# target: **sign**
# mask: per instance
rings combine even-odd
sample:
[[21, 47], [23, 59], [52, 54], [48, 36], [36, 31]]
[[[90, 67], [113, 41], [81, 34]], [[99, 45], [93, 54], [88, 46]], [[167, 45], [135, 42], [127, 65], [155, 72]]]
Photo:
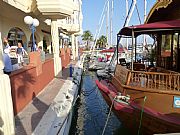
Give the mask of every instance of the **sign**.
[[178, 97], [174, 96], [174, 108], [180, 108], [180, 97]]

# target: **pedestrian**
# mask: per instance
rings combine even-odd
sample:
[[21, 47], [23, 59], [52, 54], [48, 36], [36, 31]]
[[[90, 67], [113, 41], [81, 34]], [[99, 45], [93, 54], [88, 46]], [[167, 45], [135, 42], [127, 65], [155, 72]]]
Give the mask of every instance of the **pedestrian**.
[[[9, 73], [10, 75], [13, 69], [11, 61], [10, 54], [9, 55], [10, 51], [9, 47], [5, 47], [3, 54], [4, 70], [3, 68], [4, 73], [9, 75]], [[6, 43], [6, 45], [7, 45], [7, 44]]]
[[[5, 36], [3, 40], [3, 41], [5, 49], [7, 48], [7, 49], [11, 50], [11, 48], [9, 44], [8, 40]], [[10, 52], [10, 51], [9, 50], [9, 52]]]
[[19, 66], [23, 66], [24, 61], [23, 57], [26, 53], [27, 56], [28, 54], [24, 48], [22, 47], [22, 43], [20, 42], [18, 42], [18, 46], [16, 51], [17, 55], [18, 61]]

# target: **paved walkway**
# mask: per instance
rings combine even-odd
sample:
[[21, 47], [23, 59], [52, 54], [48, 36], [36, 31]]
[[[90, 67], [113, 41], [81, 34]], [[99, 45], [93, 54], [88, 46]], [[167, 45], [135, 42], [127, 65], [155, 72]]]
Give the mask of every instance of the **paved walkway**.
[[[62, 73], [63, 77], [61, 78], [55, 78], [43, 89], [41, 93], [39, 93], [37, 97], [35, 97], [33, 101], [28, 104], [19, 114], [15, 117], [16, 135], [31, 135], [32, 131], [33, 132], [40, 121], [44, 114], [48, 109], [51, 103], [58, 93], [60, 89], [63, 85], [65, 81], [69, 75], [69, 68], [65, 68]], [[77, 62], [73, 62], [70, 63], [74, 65]]]

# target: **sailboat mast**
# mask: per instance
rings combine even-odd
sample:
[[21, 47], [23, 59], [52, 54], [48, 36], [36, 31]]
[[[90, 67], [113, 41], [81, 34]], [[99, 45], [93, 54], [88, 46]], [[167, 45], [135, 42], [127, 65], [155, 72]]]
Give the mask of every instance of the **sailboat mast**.
[[111, 11], [110, 24], [110, 46], [112, 46], [113, 42], [112, 44], [113, 40], [112, 42], [113, 29], [113, 20], [112, 22], [113, 17], [114, 5], [114, 0], [112, 0], [111, 3]]
[[[128, 16], [129, 6], [128, 4], [128, 0], [126, 0], [126, 18]], [[126, 47], [128, 50], [128, 37], [126, 40]]]
[[[147, 6], [147, 2], [148, 1], [144, 0], [144, 23], [145, 23], [147, 15], [146, 12], [147, 8], [146, 10]], [[143, 52], [145, 50], [146, 40], [146, 36], [144, 34], [143, 39]]]
[[109, 35], [108, 37], [109, 29], [109, 0], [107, 1], [107, 5], [106, 18], [106, 35], [107, 41], [106, 48], [108, 48], [109, 40]]

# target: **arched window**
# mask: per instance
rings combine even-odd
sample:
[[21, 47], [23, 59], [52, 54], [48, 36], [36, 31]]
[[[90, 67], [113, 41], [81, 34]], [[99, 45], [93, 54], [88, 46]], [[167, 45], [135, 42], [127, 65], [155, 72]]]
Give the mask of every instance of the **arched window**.
[[20, 42], [24, 45], [27, 41], [27, 39], [24, 32], [19, 28], [15, 27], [11, 28], [9, 32], [7, 38], [8, 36], [8, 39], [10, 46], [17, 46], [17, 43]]

